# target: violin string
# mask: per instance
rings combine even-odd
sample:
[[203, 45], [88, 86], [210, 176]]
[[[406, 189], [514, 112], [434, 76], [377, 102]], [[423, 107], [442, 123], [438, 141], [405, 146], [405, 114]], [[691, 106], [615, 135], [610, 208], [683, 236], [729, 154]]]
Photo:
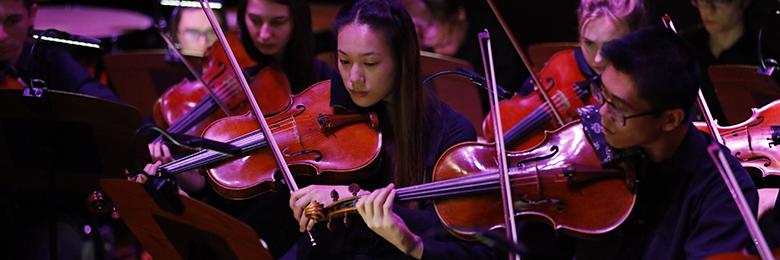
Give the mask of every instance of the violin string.
[[[313, 133], [311, 134], [304, 134], [299, 136], [299, 139], [308, 146], [317, 147], [326, 141], [329, 138], [321, 134], [313, 134], [320, 128], [318, 123], [313, 120], [305, 120], [297, 119], [301, 122], [291, 127], [276, 127], [271, 131], [276, 134], [286, 131], [297, 129], [302, 129], [304, 133]], [[190, 157], [186, 157], [176, 161], [178, 164], [167, 164], [162, 167], [175, 169], [177, 166], [182, 167], [182, 166], [187, 167], [194, 164], [204, 165], [225, 157], [224, 155], [215, 152], [209, 153], [205, 152], [203, 153], [197, 153]], [[259, 131], [256, 130], [248, 134], [241, 136], [227, 142], [231, 144], [238, 146], [245, 150], [250, 146], [255, 145], [257, 146], [260, 136]], [[308, 116], [300, 116], [304, 119], [312, 119], [316, 116], [310, 115]], [[265, 145], [263, 140], [263, 144], [254, 149], [260, 148]]]
[[[397, 194], [401, 200], [408, 200], [439, 197], [446, 195], [455, 195], [476, 192], [498, 190], [498, 176], [490, 173], [483, 173], [485, 174], [471, 175], [471, 176], [430, 183], [399, 189]], [[537, 173], [525, 169], [518, 172], [513, 172], [511, 176], [513, 187], [518, 187], [530, 185], [539, 185]], [[555, 181], [543, 182], [544, 183], [564, 183], [568, 180], [553, 180]]]

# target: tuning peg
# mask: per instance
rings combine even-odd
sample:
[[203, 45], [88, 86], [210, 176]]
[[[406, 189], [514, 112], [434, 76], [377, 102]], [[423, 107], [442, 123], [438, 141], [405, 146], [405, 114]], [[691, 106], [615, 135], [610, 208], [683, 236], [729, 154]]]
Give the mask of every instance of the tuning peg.
[[337, 191], [334, 188], [332, 191], [331, 189], [330, 195], [333, 201], [337, 201], [339, 199], [339, 195]]
[[360, 186], [358, 184], [354, 183], [353, 183], [349, 185], [348, 189], [352, 196], [357, 196], [357, 194], [360, 190]]

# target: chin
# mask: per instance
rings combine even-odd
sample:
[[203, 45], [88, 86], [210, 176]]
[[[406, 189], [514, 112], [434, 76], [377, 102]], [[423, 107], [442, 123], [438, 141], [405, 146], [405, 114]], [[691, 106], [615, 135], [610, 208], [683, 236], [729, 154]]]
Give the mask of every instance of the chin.
[[609, 145], [614, 148], [621, 149], [627, 148], [632, 146], [627, 144], [625, 143], [627, 142], [621, 142], [620, 140], [616, 140], [613, 135], [612, 139], [608, 133], [605, 133], [605, 139], [608, 145], [609, 143]]
[[364, 98], [358, 98], [352, 97], [352, 100], [357, 106], [365, 108], [370, 107], [376, 104], [379, 101], [375, 101]]

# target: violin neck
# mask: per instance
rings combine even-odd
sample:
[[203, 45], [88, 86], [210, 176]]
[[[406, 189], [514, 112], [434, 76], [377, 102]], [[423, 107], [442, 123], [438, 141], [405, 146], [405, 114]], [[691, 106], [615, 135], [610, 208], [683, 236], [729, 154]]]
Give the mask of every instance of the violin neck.
[[[500, 192], [499, 177], [496, 171], [492, 171], [453, 179], [400, 188], [396, 192], [397, 199], [400, 201], [405, 201], [427, 199], [434, 199], [469, 194], [487, 192]], [[521, 169], [510, 172], [511, 179], [514, 180], [528, 176], [532, 174], [531, 170]]]
[[[231, 155], [210, 150], [202, 150], [197, 152], [173, 161], [165, 164], [159, 167], [159, 172], [174, 175], [215, 163], [223, 161], [232, 157]], [[238, 147], [241, 149], [241, 153], [244, 154], [264, 147], [268, 144], [262, 134], [258, 131], [254, 131], [230, 141], [229, 143]]]

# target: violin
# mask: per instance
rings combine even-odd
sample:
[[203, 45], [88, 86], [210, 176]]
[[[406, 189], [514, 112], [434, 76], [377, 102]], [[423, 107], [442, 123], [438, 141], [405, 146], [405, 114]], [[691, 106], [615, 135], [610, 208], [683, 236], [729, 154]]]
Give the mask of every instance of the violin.
[[[230, 70], [229, 63], [221, 44], [213, 44], [205, 53], [202, 81], [198, 80], [191, 81], [186, 79], [167, 89], [157, 100], [154, 107], [154, 117], [157, 124], [167, 127], [167, 131], [196, 135], [200, 135], [207, 126], [218, 119], [230, 115], [239, 115], [249, 111], [246, 97], [242, 90], [234, 72]], [[263, 110], [266, 115], [272, 115], [283, 111], [290, 103], [291, 89], [284, 73], [273, 65], [269, 65], [260, 70], [254, 77], [251, 87], [258, 94], [255, 98], [259, 101]], [[205, 83], [209, 88], [204, 87]], [[220, 109], [223, 105], [225, 109]], [[213, 92], [212, 96], [209, 91]]]
[[[556, 53], [551, 57], [540, 72], [538, 78], [541, 82], [540, 91], [546, 92], [554, 104], [554, 108], [565, 124], [579, 118], [576, 112], [577, 108], [587, 105], [595, 104], [595, 100], [589, 94], [589, 79], [585, 78], [579, 67], [575, 58], [575, 50], [571, 49]], [[547, 105], [542, 97], [538, 93], [525, 96], [514, 94], [511, 99], [500, 101], [499, 106], [502, 111], [511, 111], [511, 113], [501, 113], [501, 119], [506, 147], [512, 150], [528, 149], [543, 140], [544, 134], [538, 134], [540, 129], [556, 129], [563, 126], [556, 121], [551, 107]], [[492, 110], [485, 118], [482, 125], [486, 140], [490, 142], [494, 141], [492, 117]]]
[[[533, 148], [521, 151], [508, 151], [507, 155], [512, 191], [515, 199], [514, 206], [520, 215], [547, 222], [555, 228], [579, 235], [585, 236], [601, 234], [614, 229], [627, 219], [636, 201], [635, 172], [632, 156], [603, 166], [578, 120], [552, 132], [545, 132], [545, 139]], [[400, 201], [431, 199], [441, 220], [457, 237], [469, 238], [475, 228], [491, 229], [504, 224], [503, 208], [501, 199], [494, 145], [476, 142], [466, 142], [451, 147], [438, 160], [433, 170], [433, 182], [396, 189], [396, 199]], [[306, 217], [316, 221], [330, 220], [354, 213], [357, 196], [334, 201], [330, 206], [311, 205], [305, 209]]]
[[[291, 104], [284, 111], [265, 118], [284, 156], [286, 163], [296, 169], [295, 173], [299, 176], [309, 176], [323, 182], [347, 182], [369, 169], [381, 150], [381, 136], [378, 118], [375, 113], [359, 114], [338, 114], [329, 103], [331, 86], [329, 81], [322, 81], [311, 86], [293, 98]], [[206, 171], [213, 188], [222, 196], [233, 199], [245, 199], [273, 189], [275, 181], [274, 174], [279, 170], [263, 135], [259, 130], [257, 120], [251, 112], [243, 115], [227, 117], [217, 120], [204, 129], [203, 137], [212, 140], [227, 142], [240, 148], [244, 156], [236, 157], [217, 152], [205, 150], [194, 153], [169, 163], [161, 165], [158, 171], [165, 174], [175, 175], [196, 168], [207, 166]]]
[[[776, 100], [758, 109], [753, 108], [751, 117], [745, 121], [731, 126], [724, 126], [714, 125], [724, 142], [723, 144], [729, 148], [734, 156], [740, 161], [743, 167], [748, 167], [757, 169], [761, 171], [763, 178], [772, 175], [780, 175], [780, 147], [776, 147], [780, 142], [780, 104], [780, 100]], [[694, 125], [703, 132], [710, 133], [709, 129], [705, 123], [701, 122], [694, 122]]]

